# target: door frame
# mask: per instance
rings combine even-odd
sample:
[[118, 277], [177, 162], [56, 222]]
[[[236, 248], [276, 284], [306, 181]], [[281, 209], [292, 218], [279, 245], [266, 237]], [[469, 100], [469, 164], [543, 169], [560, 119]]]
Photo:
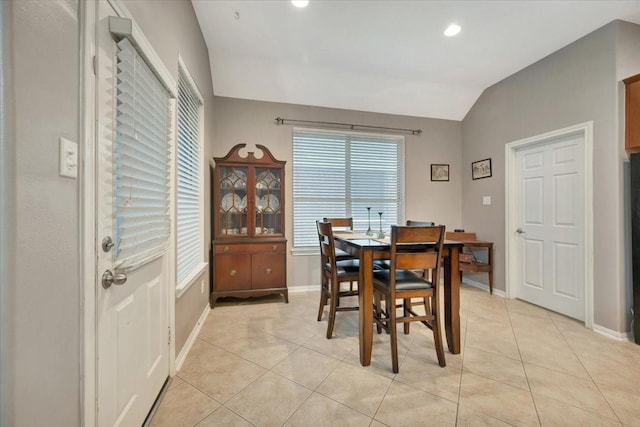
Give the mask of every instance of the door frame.
[[520, 275], [522, 266], [518, 264], [517, 234], [514, 230], [518, 227], [518, 203], [519, 191], [517, 155], [520, 150], [534, 146], [551, 142], [559, 138], [577, 135], [582, 136], [584, 143], [584, 175], [583, 179], [584, 199], [584, 246], [583, 250], [584, 264], [585, 326], [591, 329], [593, 328], [594, 305], [593, 298], [594, 287], [593, 280], [593, 139], [593, 120], [575, 125], [527, 138], [511, 142], [505, 145], [505, 290], [507, 298], [515, 298], [513, 289]]
[[[79, 208], [80, 212], [79, 235], [80, 261], [79, 272], [81, 287], [81, 375], [81, 415], [82, 425], [92, 427], [97, 425], [98, 380], [97, 293], [100, 289], [97, 278], [102, 275], [97, 270], [97, 236], [96, 232], [97, 210], [97, 159], [95, 131], [96, 115], [96, 79], [94, 58], [96, 54], [96, 18], [99, 5], [95, 2], [80, 2], [78, 15], [80, 32], [79, 65], [79, 95], [80, 99], [79, 130], [80, 137], [79, 152], [80, 165], [79, 174]], [[174, 239], [170, 238], [168, 252], [167, 286], [168, 319], [171, 335], [169, 346], [169, 376], [175, 375], [175, 291], [175, 272]], [[121, 0], [106, 0], [119, 17], [132, 19], [132, 33], [146, 54], [153, 51], [150, 44]], [[175, 182], [172, 178], [170, 182], [172, 193]], [[171, 176], [175, 175], [173, 162], [171, 168]], [[173, 199], [170, 197], [170, 210], [172, 210]], [[172, 157], [175, 148], [171, 140]], [[176, 220], [171, 214], [171, 223]], [[172, 111], [176, 110], [172, 104]]]

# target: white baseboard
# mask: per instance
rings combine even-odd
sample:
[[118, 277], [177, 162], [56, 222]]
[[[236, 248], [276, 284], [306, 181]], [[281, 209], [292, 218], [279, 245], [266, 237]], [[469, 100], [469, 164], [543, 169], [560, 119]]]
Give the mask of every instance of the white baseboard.
[[[489, 286], [480, 282], [464, 277], [462, 282], [470, 286], [489, 292]], [[499, 296], [505, 298], [506, 296], [506, 292], [495, 288], [493, 290], [493, 295]]]
[[180, 352], [176, 358], [175, 364], [176, 372], [180, 370], [191, 348], [195, 342], [198, 336], [203, 324], [211, 310], [209, 304], [207, 303], [201, 315]]
[[633, 335], [631, 331], [627, 332], [620, 332], [612, 330], [596, 324], [593, 324], [593, 331], [613, 339], [619, 341], [632, 341]]
[[315, 285], [295, 286], [288, 288], [288, 292], [291, 293], [305, 292], [318, 291], [320, 290], [320, 284]]

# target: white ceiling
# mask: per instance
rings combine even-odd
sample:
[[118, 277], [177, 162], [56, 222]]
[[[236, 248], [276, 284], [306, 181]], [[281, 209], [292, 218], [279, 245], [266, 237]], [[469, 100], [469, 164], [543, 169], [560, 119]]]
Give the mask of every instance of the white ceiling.
[[[210, 52], [212, 78], [215, 94], [220, 96], [415, 116], [462, 120], [484, 89], [615, 19], [640, 23], [640, 1], [562, 1], [542, 0], [520, 1], [419, 1], [311, 0], [307, 8], [297, 9], [288, 0], [270, 1], [231, 1], [191, 0]], [[456, 38], [443, 37], [443, 30], [451, 21], [460, 24], [464, 28]]]

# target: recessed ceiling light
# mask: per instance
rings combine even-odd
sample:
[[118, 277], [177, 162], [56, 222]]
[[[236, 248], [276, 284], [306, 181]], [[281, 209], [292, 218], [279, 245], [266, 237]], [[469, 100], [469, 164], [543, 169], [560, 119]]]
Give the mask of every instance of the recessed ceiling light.
[[456, 24], [451, 24], [445, 29], [444, 34], [445, 36], [450, 37], [457, 35], [461, 31], [462, 27], [460, 25]]
[[293, 0], [291, 1], [293, 5], [299, 8], [302, 8], [307, 6], [309, 2], [308, 0]]

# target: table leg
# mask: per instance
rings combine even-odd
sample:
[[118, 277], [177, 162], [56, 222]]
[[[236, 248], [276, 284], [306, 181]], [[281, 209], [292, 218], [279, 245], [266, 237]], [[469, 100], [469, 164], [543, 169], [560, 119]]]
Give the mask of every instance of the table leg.
[[445, 319], [445, 328], [448, 347], [451, 353], [455, 354], [459, 354], [461, 350], [460, 341], [460, 314], [459, 316], [460, 302], [459, 257], [460, 247], [450, 247], [448, 256], [445, 257], [444, 292], [444, 299], [445, 305], [444, 309]]
[[360, 361], [362, 366], [366, 366], [370, 365], [372, 348], [373, 334], [373, 258], [373, 252], [369, 250], [361, 250], [360, 257], [359, 281], [358, 286], [359, 308], [359, 339]]

